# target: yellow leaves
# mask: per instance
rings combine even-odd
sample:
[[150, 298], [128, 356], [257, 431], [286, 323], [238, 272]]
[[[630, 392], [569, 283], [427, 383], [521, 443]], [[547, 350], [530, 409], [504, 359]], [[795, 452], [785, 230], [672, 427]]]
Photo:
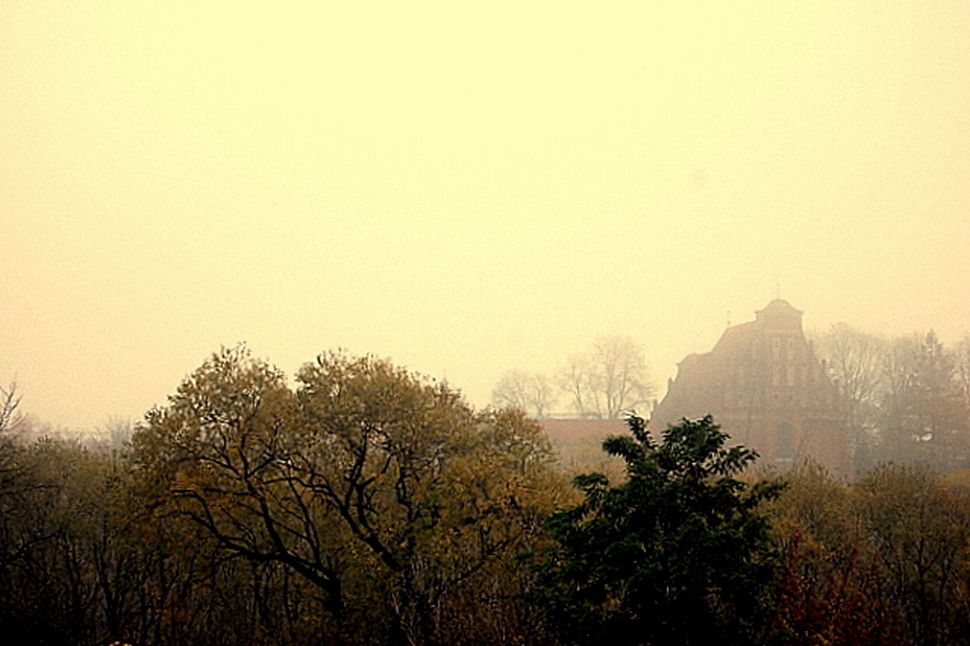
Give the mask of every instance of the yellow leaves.
[[151, 414], [136, 440], [138, 458], [169, 492], [171, 508], [190, 516], [213, 541], [240, 558], [286, 564], [307, 586], [319, 588], [328, 603], [337, 604], [352, 582], [423, 594], [446, 587], [469, 586], [477, 578], [514, 571], [514, 556], [539, 538], [539, 519], [554, 508], [564, 489], [551, 473], [551, 446], [537, 425], [517, 411], [475, 412], [455, 390], [371, 356], [355, 357], [339, 351], [323, 354], [300, 370], [295, 391], [288, 388], [275, 368], [253, 359], [243, 347], [219, 352], [184, 382], [168, 406]]

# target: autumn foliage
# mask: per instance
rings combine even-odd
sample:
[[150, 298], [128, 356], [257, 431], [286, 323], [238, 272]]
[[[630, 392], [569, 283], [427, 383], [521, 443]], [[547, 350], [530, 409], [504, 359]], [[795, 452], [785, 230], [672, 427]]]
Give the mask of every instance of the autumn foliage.
[[[7, 639], [45, 644], [330, 644], [569, 644], [610, 639], [610, 643], [951, 644], [970, 643], [970, 493], [963, 473], [940, 476], [919, 467], [883, 465], [851, 484], [837, 482], [817, 467], [806, 464], [781, 478], [754, 475], [755, 453], [732, 444], [710, 417], [656, 430], [634, 415], [629, 433], [608, 439], [605, 450], [623, 461], [623, 473], [581, 475], [573, 488], [539, 427], [516, 408], [476, 411], [453, 389], [379, 359], [326, 352], [304, 366], [293, 380], [239, 346], [218, 352], [187, 377], [165, 405], [149, 412], [124, 447], [51, 439], [19, 440], [8, 423], [0, 431], [0, 630]], [[16, 420], [16, 399], [10, 399], [4, 419]]]

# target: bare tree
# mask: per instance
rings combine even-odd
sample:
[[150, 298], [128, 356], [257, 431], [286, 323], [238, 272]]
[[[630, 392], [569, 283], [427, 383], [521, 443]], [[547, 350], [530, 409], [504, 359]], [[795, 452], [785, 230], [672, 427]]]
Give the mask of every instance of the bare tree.
[[881, 398], [880, 404], [884, 411], [892, 411], [898, 408], [904, 393], [914, 382], [920, 339], [918, 335], [913, 335], [895, 338], [890, 341], [883, 363], [883, 377], [885, 381], [885, 388]]
[[[0, 519], [8, 518], [12, 509], [16, 509], [18, 505], [14, 494], [19, 485], [16, 484], [19, 479], [19, 471], [15, 454], [17, 448], [11, 440], [9, 431], [19, 423], [19, 417], [16, 412], [20, 399], [16, 392], [16, 384], [12, 383], [5, 388], [0, 385]], [[5, 549], [10, 542], [6, 535], [6, 522], [0, 522], [0, 566], [8, 559], [4, 556]]]
[[648, 371], [642, 346], [627, 337], [613, 335], [598, 338], [587, 355], [574, 356], [560, 373], [560, 384], [569, 394], [577, 411], [581, 416], [616, 419], [624, 412], [647, 403], [655, 391], [649, 381]]
[[595, 412], [598, 407], [595, 403], [595, 393], [590, 379], [592, 372], [589, 365], [588, 358], [584, 355], [573, 355], [559, 374], [560, 388], [570, 396], [574, 408], [582, 416], [596, 416]]
[[17, 392], [17, 387], [15, 382], [11, 382], [6, 388], [0, 385], [0, 433], [13, 430], [21, 420], [21, 416], [17, 414], [17, 409], [20, 403], [21, 397]]
[[970, 410], [970, 336], [965, 336], [956, 346], [954, 352], [954, 357], [956, 373], [956, 378], [964, 399], [965, 404]]
[[846, 421], [853, 434], [857, 436], [864, 426], [871, 425], [888, 379], [886, 368], [889, 349], [887, 342], [881, 338], [855, 329], [844, 323], [837, 323], [817, 339], [817, 348], [821, 357], [826, 360], [830, 374], [837, 383], [841, 393], [847, 402]]
[[492, 402], [495, 406], [519, 408], [528, 414], [540, 418], [546, 417], [555, 405], [557, 399], [554, 386], [545, 375], [517, 370], [505, 372], [492, 391]]

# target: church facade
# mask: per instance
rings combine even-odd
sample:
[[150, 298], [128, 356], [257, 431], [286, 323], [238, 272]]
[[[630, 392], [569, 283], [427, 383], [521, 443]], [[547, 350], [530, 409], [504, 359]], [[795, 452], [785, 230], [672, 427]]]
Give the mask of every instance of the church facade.
[[849, 478], [851, 461], [849, 438], [844, 422], [844, 406], [836, 386], [831, 380], [823, 363], [818, 360], [802, 329], [802, 313], [783, 300], [777, 298], [757, 313], [754, 321], [728, 327], [710, 353], [689, 355], [679, 363], [676, 378], [668, 381], [667, 395], [653, 409], [650, 426], [655, 433], [684, 418], [694, 418], [711, 414], [724, 431], [730, 434], [732, 443], [739, 443], [759, 451], [759, 464], [773, 466], [783, 472], [802, 459], [811, 459], [826, 467], [834, 475]]

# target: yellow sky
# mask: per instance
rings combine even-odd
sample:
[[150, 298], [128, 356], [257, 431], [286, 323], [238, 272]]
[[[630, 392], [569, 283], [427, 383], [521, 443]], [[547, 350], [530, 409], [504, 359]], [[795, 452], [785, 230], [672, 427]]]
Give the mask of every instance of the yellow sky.
[[92, 427], [113, 416], [137, 418], [220, 345], [243, 341], [290, 373], [327, 347], [371, 352], [450, 381], [479, 405], [506, 368], [550, 371], [601, 333], [627, 334], [644, 344], [660, 384], [686, 352], [709, 350], [730, 317], [746, 321], [780, 289], [784, 297], [806, 312], [806, 327], [820, 329], [838, 320], [891, 335], [933, 327], [948, 341], [970, 332], [970, 20], [970, 3], [956, 1], [656, 3], [403, 2], [287, 3], [0, 0], [0, 380], [18, 379], [25, 408], [59, 425]]

